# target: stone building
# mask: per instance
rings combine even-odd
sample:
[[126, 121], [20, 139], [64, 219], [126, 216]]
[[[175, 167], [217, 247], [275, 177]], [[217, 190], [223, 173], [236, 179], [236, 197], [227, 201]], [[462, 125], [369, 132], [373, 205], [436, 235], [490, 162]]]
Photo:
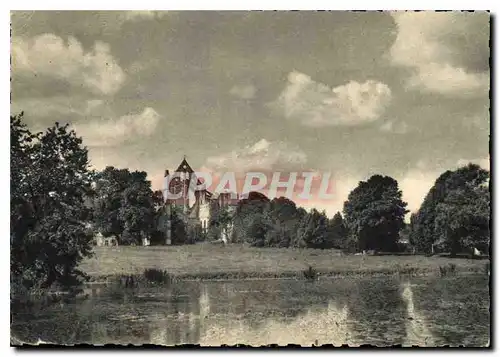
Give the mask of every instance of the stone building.
[[[200, 232], [207, 233], [210, 225], [211, 218], [216, 214], [218, 210], [226, 209], [233, 214], [238, 202], [238, 198], [231, 198], [231, 192], [223, 192], [216, 194], [209, 191], [205, 188], [198, 189], [193, 192], [188, 191], [192, 180], [197, 180], [198, 187], [203, 183], [197, 178], [193, 170], [185, 158], [184, 158], [176, 170], [170, 175], [169, 170], [165, 170], [165, 183], [169, 185], [169, 189], [165, 198], [164, 213], [160, 218], [159, 226], [166, 234], [166, 244], [170, 245], [172, 240], [171, 234], [172, 230], [171, 221], [172, 207], [179, 207], [183, 213], [185, 221], [192, 226], [197, 227]], [[227, 229], [224, 234], [226, 237], [221, 237], [222, 240], [227, 241]], [[171, 200], [169, 197], [169, 193], [175, 195]]]

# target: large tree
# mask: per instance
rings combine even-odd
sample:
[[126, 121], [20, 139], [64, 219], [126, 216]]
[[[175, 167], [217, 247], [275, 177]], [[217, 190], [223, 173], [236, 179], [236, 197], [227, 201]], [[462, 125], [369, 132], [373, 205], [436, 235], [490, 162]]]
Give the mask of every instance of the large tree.
[[82, 140], [66, 125], [62, 126], [57, 123], [42, 133], [33, 134], [22, 121], [23, 114], [10, 117], [11, 145], [10, 149], [11, 161], [11, 208], [10, 212], [11, 232], [11, 285], [14, 291], [18, 288], [29, 290], [50, 287], [55, 283], [68, 288], [79, 283], [83, 275], [76, 267], [83, 258], [91, 255], [91, 242], [92, 236], [86, 226], [86, 222], [89, 218], [89, 210], [84, 203], [91, 191], [92, 173], [89, 169], [87, 150], [82, 144]]
[[320, 212], [313, 208], [311, 211], [302, 217], [297, 229], [297, 233], [294, 246], [321, 249], [332, 248], [333, 244], [332, 244], [329, 226], [329, 220], [324, 212]]
[[443, 242], [443, 246], [453, 255], [465, 251], [469, 251], [473, 248], [477, 248], [484, 252], [488, 250], [490, 242], [490, 231], [489, 227], [490, 215], [490, 195], [488, 187], [467, 185], [468, 186], [451, 191], [443, 201], [437, 205], [436, 210], [435, 231], [439, 241]]
[[158, 204], [156, 194], [152, 191], [150, 181], [147, 180], [147, 173], [140, 171], [131, 172], [127, 169], [117, 169], [113, 167], [106, 167], [103, 171], [98, 173], [95, 182], [95, 188], [96, 194], [94, 219], [96, 226], [104, 236], [116, 235], [122, 244], [140, 243], [142, 237], [149, 236], [154, 232], [155, 226], [156, 211]]
[[270, 203], [268, 210], [268, 215], [270, 223], [268, 232], [266, 234], [265, 241], [266, 241], [265, 245], [272, 247], [288, 247], [293, 244], [299, 224], [302, 218], [302, 211], [297, 208], [294, 202], [284, 197], [280, 197], [272, 200]]
[[247, 198], [239, 201], [236, 210], [233, 221], [233, 241], [241, 243], [246, 242], [255, 245], [261, 246], [261, 242], [254, 244], [253, 239], [260, 240], [265, 238], [258, 235], [256, 236], [252, 233], [261, 231], [255, 227], [257, 221], [262, 218], [262, 215], [269, 209], [270, 201], [265, 195], [257, 192], [250, 192]]
[[[476, 165], [470, 164], [453, 171], [446, 171], [437, 179], [433, 187], [430, 189], [417, 213], [412, 215], [410, 240], [412, 244], [420, 251], [430, 253], [435, 243], [442, 243], [452, 235], [443, 233], [444, 229], [443, 224], [452, 224], [452, 217], [451, 212], [457, 212], [457, 207], [461, 207], [465, 210], [468, 210], [467, 206], [474, 203], [473, 197], [478, 197], [478, 203], [485, 204], [479, 208], [470, 207], [470, 209], [480, 212], [486, 212], [486, 202], [489, 206], [489, 191], [483, 187], [489, 178], [489, 172]], [[464, 220], [462, 225], [466, 225], [469, 220]], [[484, 216], [489, 219], [489, 212]], [[454, 217], [460, 217], [461, 213]], [[449, 229], [455, 229], [450, 226]]]
[[374, 175], [366, 181], [361, 181], [355, 189], [349, 194], [348, 199], [344, 204], [344, 215], [345, 221], [352, 239], [358, 243], [358, 250], [375, 250], [392, 251], [396, 249], [396, 245], [399, 238], [399, 231], [404, 227], [404, 216], [408, 212], [406, 209], [407, 203], [402, 200], [402, 193], [399, 189], [397, 181], [391, 177], [378, 175]]
[[334, 216], [329, 223], [329, 229], [331, 237], [330, 239], [331, 243], [330, 242], [331, 247], [339, 249], [349, 249], [348, 231], [345, 225], [344, 220], [340, 212], [337, 212]]

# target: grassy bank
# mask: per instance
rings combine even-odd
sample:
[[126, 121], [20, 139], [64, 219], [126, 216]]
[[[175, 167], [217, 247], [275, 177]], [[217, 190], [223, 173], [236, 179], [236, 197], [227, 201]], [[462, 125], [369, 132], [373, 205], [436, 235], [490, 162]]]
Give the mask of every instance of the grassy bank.
[[400, 274], [439, 274], [443, 266], [454, 266], [455, 273], [484, 273], [487, 260], [455, 259], [440, 257], [410, 256], [365, 256], [343, 255], [339, 251], [331, 250], [259, 248], [253, 248], [240, 245], [219, 246], [206, 244], [185, 246], [131, 247], [95, 247], [95, 256], [82, 262], [80, 268], [95, 281], [123, 275], [142, 275], [145, 269], [153, 269], [165, 271], [177, 279], [248, 279], [271, 278], [294, 278], [301, 277], [304, 271], [311, 266], [322, 276], [375, 275]]

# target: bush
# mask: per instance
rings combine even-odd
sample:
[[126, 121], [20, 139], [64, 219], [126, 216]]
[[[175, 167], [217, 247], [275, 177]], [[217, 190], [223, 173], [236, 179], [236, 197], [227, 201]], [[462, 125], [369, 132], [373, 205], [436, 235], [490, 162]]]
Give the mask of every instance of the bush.
[[319, 279], [318, 278], [318, 273], [313, 267], [309, 266], [307, 270], [304, 270], [303, 274], [306, 279], [311, 281]]
[[167, 271], [152, 268], [150, 269], [145, 269], [144, 273], [143, 274], [145, 279], [149, 282], [162, 284], [171, 282], [171, 278]]
[[456, 265], [451, 263], [445, 266], [441, 266], [439, 267], [440, 271], [440, 276], [442, 277], [456, 274]]

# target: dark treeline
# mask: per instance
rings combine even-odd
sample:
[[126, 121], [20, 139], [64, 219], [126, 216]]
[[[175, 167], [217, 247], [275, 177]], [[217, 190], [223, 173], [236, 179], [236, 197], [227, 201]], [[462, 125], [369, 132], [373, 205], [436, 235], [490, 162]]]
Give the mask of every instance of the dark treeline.
[[[46, 288], [58, 284], [63, 287], [75, 286], [84, 274], [77, 269], [79, 262], [92, 254], [92, 241], [96, 231], [106, 236], [116, 236], [120, 244], [140, 244], [144, 237], [150, 238], [153, 245], [165, 243], [163, 197], [161, 191], [153, 191], [145, 172], [109, 167], [99, 173], [90, 169], [87, 149], [74, 131], [57, 123], [42, 133], [32, 133], [22, 121], [22, 114], [11, 117], [11, 211], [11, 270], [12, 294]], [[486, 253], [490, 245], [490, 205], [489, 172], [476, 165], [470, 164], [453, 171], [446, 171], [436, 181], [417, 212], [411, 215], [411, 224], [405, 224], [404, 217], [408, 212], [396, 179], [387, 176], [375, 175], [360, 183], [349, 195], [342, 212], [337, 212], [332, 219], [315, 209], [308, 212], [290, 200], [282, 197], [271, 200], [259, 193], [252, 193], [248, 199], [240, 201], [234, 214], [221, 209], [211, 220], [208, 233], [204, 234], [188, 224], [179, 210], [172, 209], [172, 244], [187, 244], [202, 240], [218, 239], [222, 233], [227, 233], [233, 243], [245, 243], [257, 247], [289, 247], [326, 249], [335, 248], [353, 252], [368, 250], [391, 252], [407, 249], [417, 252], [430, 253], [440, 250], [455, 254], [476, 248]], [[403, 248], [400, 244], [402, 237], [410, 243]]]
[[253, 246], [262, 247], [286, 247], [328, 249], [335, 248], [353, 252], [367, 250], [397, 251], [401, 249], [398, 245], [400, 231], [404, 226], [404, 216], [407, 212], [406, 203], [402, 201], [400, 191], [395, 180], [389, 177], [374, 175], [368, 181], [359, 183], [358, 187], [352, 191], [344, 205], [344, 216], [339, 211], [330, 220], [324, 212], [313, 209], [309, 212], [296, 206], [294, 202], [286, 198], [282, 197], [271, 200], [261, 196], [256, 199], [248, 199], [241, 202], [235, 214], [234, 223], [233, 241], [240, 242], [246, 242]]
[[299, 247], [328, 249], [335, 248], [355, 252], [370, 250], [382, 252], [395, 252], [405, 250], [409, 252], [424, 253], [446, 252], [455, 255], [459, 253], [470, 253], [474, 248], [487, 254], [490, 244], [490, 205], [489, 172], [472, 163], [453, 171], [447, 171], [438, 178], [424, 200], [419, 210], [411, 216], [411, 222], [407, 225], [403, 219], [408, 212], [396, 179], [386, 176], [374, 175], [367, 180], [359, 182], [357, 187], [350, 193], [341, 213], [337, 212], [330, 220], [325, 213], [312, 209], [309, 213], [284, 197], [271, 200], [261, 196], [255, 199], [241, 201], [234, 218], [233, 242], [245, 242], [258, 247]]

